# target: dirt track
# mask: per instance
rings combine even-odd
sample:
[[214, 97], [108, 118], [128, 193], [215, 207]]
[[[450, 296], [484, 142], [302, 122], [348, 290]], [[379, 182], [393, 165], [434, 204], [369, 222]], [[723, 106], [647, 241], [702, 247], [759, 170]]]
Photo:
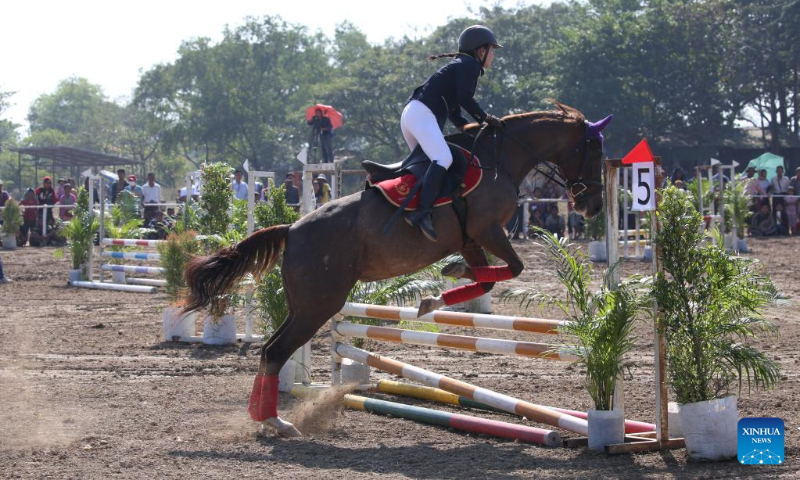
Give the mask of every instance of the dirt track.
[[[12, 284], [0, 286], [0, 478], [218, 478], [263, 477], [294, 478], [345, 477], [431, 478], [604, 477], [644, 478], [762, 476], [798, 477], [800, 438], [800, 355], [795, 344], [799, 331], [796, 312], [800, 291], [796, 259], [800, 254], [800, 237], [750, 242], [756, 256], [762, 260], [789, 301], [771, 308], [768, 317], [781, 327], [781, 338], [764, 338], [758, 343], [783, 365], [783, 380], [774, 392], [743, 392], [739, 401], [740, 416], [780, 416], [786, 423], [786, 463], [779, 467], [744, 467], [735, 462], [705, 463], [688, 461], [684, 450], [610, 457], [579, 449], [552, 449], [462, 433], [361, 412], [317, 408], [282, 394], [281, 407], [287, 420], [303, 422], [307, 436], [296, 440], [257, 436], [257, 425], [249, 420], [245, 408], [257, 362], [258, 346], [212, 347], [161, 342], [161, 311], [167, 302], [164, 296], [66, 288], [68, 260], [54, 260], [51, 249], [24, 249], [0, 254]], [[541, 404], [586, 410], [591, 402], [581, 385], [582, 372], [563, 363], [388, 344], [372, 344], [370, 349], [447, 375]], [[632, 378], [626, 379], [627, 417], [653, 422], [652, 330], [643, 324], [638, 330], [639, 337]], [[526, 261], [526, 271], [513, 284], [535, 281], [540, 288], [557, 293], [547, 265], [529, 242], [515, 245]], [[329, 380], [329, 341], [327, 327], [314, 337], [312, 379], [321, 382]], [[627, 261], [622, 274], [647, 271], [647, 265]], [[512, 306], [498, 306], [495, 312], [518, 313]], [[505, 415], [493, 415], [497, 420], [522, 421]]]

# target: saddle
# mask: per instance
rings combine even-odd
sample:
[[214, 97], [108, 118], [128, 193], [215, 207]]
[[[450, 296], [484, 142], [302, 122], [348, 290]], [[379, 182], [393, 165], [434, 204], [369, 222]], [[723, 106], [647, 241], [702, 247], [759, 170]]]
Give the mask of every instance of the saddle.
[[[362, 162], [362, 166], [368, 172], [366, 188], [376, 188], [386, 199], [390, 203], [396, 207], [401, 207], [406, 211], [412, 211], [417, 208], [419, 201], [419, 189], [418, 182], [425, 174], [431, 161], [418, 145], [407, 158], [397, 163], [386, 165], [380, 164], [367, 160]], [[452, 144], [448, 144], [453, 157], [453, 163], [448, 170], [441, 190], [434, 203], [434, 207], [450, 204], [453, 200], [453, 196], [460, 192], [460, 196], [465, 196], [478, 186], [482, 178], [483, 173], [478, 159], [467, 150]]]

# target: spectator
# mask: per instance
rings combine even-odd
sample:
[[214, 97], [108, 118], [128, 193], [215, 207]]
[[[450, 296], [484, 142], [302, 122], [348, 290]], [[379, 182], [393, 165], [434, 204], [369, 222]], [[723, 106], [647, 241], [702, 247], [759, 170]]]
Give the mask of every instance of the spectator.
[[765, 202], [761, 206], [759, 212], [754, 215], [751, 224], [751, 235], [755, 237], [762, 236], [773, 236], [777, 231], [774, 218], [771, 214], [769, 204]]
[[677, 180], [675, 180], [673, 184], [676, 188], [683, 190], [687, 190], [687, 188], [683, 181], [679, 179]]
[[67, 181], [64, 177], [60, 177], [57, 182], [56, 189], [55, 187], [56, 193], [56, 198], [59, 200], [64, 193], [64, 186], [67, 182]]
[[752, 179], [755, 178], [755, 171], [756, 171], [754, 166], [748, 166], [747, 168], [744, 176], [740, 177], [740, 181], [744, 182], [748, 182]]
[[169, 233], [171, 226], [165, 217], [162, 211], [156, 208], [151, 218], [144, 224], [146, 228], [154, 230], [154, 232], [148, 234], [148, 239], [161, 240], [165, 239]]
[[6, 202], [11, 198], [10, 194], [6, 191], [5, 192], [3, 182], [4, 181], [0, 180], [0, 207], [4, 207]]
[[784, 170], [782, 166], [778, 166], [776, 169], [776, 176], [771, 179], [770, 186], [770, 194], [779, 196], [773, 198], [773, 210], [778, 205], [784, 205], [784, 200], [783, 196], [787, 194], [790, 181], [788, 178], [784, 176]]
[[795, 194], [795, 189], [791, 184], [788, 189], [788, 195], [785, 199], [785, 207], [786, 213], [788, 220], [788, 224], [790, 228], [792, 235], [796, 235], [798, 232], [797, 226], [798, 222], [797, 213], [797, 206], [798, 198]]
[[580, 214], [574, 211], [574, 205], [571, 201], [568, 205], [569, 214], [568, 215], [568, 228], [571, 238], [584, 238], [585, 232], [585, 218]]
[[2, 263], [2, 261], [0, 258], [0, 284], [7, 284], [11, 282], [11, 279], [6, 276], [5, 276]]
[[559, 239], [563, 237], [564, 232], [565, 222], [563, 218], [559, 215], [558, 204], [554, 202], [550, 207], [549, 215], [545, 221], [545, 225], [547, 230], [556, 235]]
[[40, 216], [37, 216], [37, 220], [35, 228], [31, 229], [29, 241], [30, 246], [41, 247], [53, 246], [58, 247], [63, 247], [66, 243], [65, 239], [61, 234], [61, 224], [48, 223], [45, 230], [45, 234], [42, 236], [42, 220]]
[[[94, 188], [93, 190], [94, 204], [97, 205], [99, 204], [99, 199], [98, 188]], [[89, 177], [85, 177], [84, 186], [85, 190], [86, 188], [87, 194], [89, 191]]]
[[793, 187], [795, 193], [800, 193], [800, 167], [796, 167], [796, 175], [790, 179], [790, 186]]
[[136, 197], [143, 201], [144, 195], [143, 190], [141, 186], [137, 185], [136, 180], [137, 182], [136, 176], [132, 174], [132, 175], [128, 176], [127, 186], [123, 189], [132, 192]]
[[[676, 183], [678, 181], [685, 182], [685, 173], [680, 166], [674, 168], [670, 177], [670, 183], [677, 186]], [[664, 187], [666, 187], [666, 178], [664, 181]]]
[[111, 185], [111, 197], [110, 199], [111, 203], [116, 203], [117, 198], [118, 194], [124, 190], [127, 186], [126, 177], [126, 173], [124, 169], [121, 168], [117, 170], [118, 177], [118, 181]]
[[299, 190], [294, 184], [294, 175], [291, 173], [287, 173], [285, 177], [284, 185], [285, 189], [285, 199], [287, 204], [297, 209], [299, 208], [300, 200]]
[[234, 180], [232, 183], [232, 189], [234, 193], [235, 198], [241, 200], [246, 200], [248, 193], [248, 184], [242, 181], [243, 174], [242, 170], [237, 169], [234, 173]]
[[34, 190], [29, 187], [26, 191], [20, 204], [23, 209], [23, 224], [20, 230], [20, 236], [18, 244], [22, 247], [28, 242], [29, 232], [35, 228], [37, 222], [37, 218], [41, 216], [39, 209], [29, 208], [24, 208], [31, 206], [38, 206], [39, 204]]
[[331, 121], [328, 117], [324, 116], [321, 109], [316, 109], [314, 117], [306, 123], [312, 127], [312, 135], [314, 139], [319, 138], [321, 149], [321, 158], [322, 162], [327, 163], [333, 162], [334, 157], [333, 155], [331, 142], [333, 133], [332, 125]]
[[[47, 176], [43, 178], [42, 187], [38, 187], [35, 191], [36, 196], [38, 201], [38, 205], [55, 205], [58, 199], [52, 186], [51, 178]], [[52, 208], [47, 208], [46, 211], [47, 223], [52, 225], [53, 219], [53, 215]]]
[[331, 200], [331, 190], [326, 177], [324, 174], [319, 174], [317, 178], [318, 183], [319, 187], [316, 196], [316, 200], [317, 206], [323, 205]]
[[777, 235], [789, 235], [789, 222], [788, 217], [784, 209], [784, 203], [779, 203], [775, 206], [774, 217], [776, 232]]
[[544, 211], [543, 209], [535, 209], [531, 211], [530, 225], [538, 227], [544, 229], [545, 227], [545, 220], [543, 215]]
[[145, 222], [153, 218], [155, 212], [160, 210], [158, 206], [148, 206], [146, 204], [161, 203], [161, 187], [155, 180], [155, 173], [148, 173], [147, 177], [147, 181], [144, 186], [142, 186], [144, 209], [144, 216]]
[[770, 181], [767, 178], [767, 170], [763, 169], [759, 171], [758, 178], [757, 182], [758, 181], [762, 190], [765, 192], [769, 192], [770, 185]]
[[66, 183], [63, 187], [64, 192], [58, 201], [59, 209], [59, 216], [62, 221], [70, 221], [73, 217], [73, 213], [72, 211], [76, 202], [76, 196], [72, 192], [72, 188], [71, 184]]

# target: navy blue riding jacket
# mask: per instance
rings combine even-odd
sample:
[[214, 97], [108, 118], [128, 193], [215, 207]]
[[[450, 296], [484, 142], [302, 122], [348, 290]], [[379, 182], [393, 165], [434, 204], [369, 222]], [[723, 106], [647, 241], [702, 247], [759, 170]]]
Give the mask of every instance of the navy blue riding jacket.
[[426, 80], [422, 85], [416, 88], [408, 101], [417, 100], [426, 105], [434, 114], [441, 130], [447, 118], [457, 127], [461, 127], [469, 123], [463, 115], [460, 108], [464, 108], [478, 123], [484, 122], [487, 114], [473, 98], [482, 69], [479, 63], [474, 57], [464, 54], [459, 55]]

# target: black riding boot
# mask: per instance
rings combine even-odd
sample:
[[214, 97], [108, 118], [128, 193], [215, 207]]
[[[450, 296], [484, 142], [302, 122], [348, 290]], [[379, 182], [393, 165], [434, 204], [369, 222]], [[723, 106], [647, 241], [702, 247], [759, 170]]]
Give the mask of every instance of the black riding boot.
[[432, 208], [442, 188], [447, 169], [432, 161], [423, 179], [419, 204], [416, 210], [405, 215], [405, 219], [408, 224], [415, 227], [419, 227], [423, 234], [431, 241], [436, 242], [438, 238], [433, 226], [432, 219]]

